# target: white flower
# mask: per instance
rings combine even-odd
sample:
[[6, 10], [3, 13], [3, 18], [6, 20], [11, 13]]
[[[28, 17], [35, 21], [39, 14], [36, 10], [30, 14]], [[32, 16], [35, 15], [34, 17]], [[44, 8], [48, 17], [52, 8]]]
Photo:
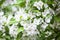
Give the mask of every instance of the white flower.
[[33, 13], [34, 15], [39, 16], [41, 15], [41, 12], [37, 12], [39, 13]]
[[29, 30], [31, 31], [27, 31], [27, 35], [30, 36], [28, 35], [32, 36], [37, 34], [37, 31]]
[[3, 27], [0, 23], [0, 31], [5, 32], [4, 25]]
[[40, 2], [35, 2], [34, 5], [35, 6], [39, 9], [38, 10], [42, 9], [43, 3], [42, 1], [38, 1]]
[[37, 16], [33, 15], [33, 13], [29, 11], [28, 14], [28, 18], [29, 16], [31, 20], [33, 18]]
[[53, 33], [48, 31], [44, 33], [51, 35]]
[[27, 8], [30, 1], [31, 0], [26, 0], [26, 8]]
[[0, 31], [3, 30], [3, 27], [0, 23]]
[[44, 22], [41, 26], [43, 29], [44, 31], [48, 25], [48, 24]]
[[9, 5], [9, 4], [6, 0], [2, 5], [2, 7], [5, 7]]
[[48, 5], [46, 4], [43, 5], [45, 6], [43, 7], [48, 8]]
[[0, 16], [0, 24], [2, 24], [3, 23], [2, 18], [2, 16]]
[[54, 11], [54, 10], [50, 8], [49, 7], [49, 12], [50, 10], [51, 15], [56, 13]]
[[4, 15], [4, 12], [0, 12], [0, 16]]
[[17, 11], [17, 8], [14, 6], [12, 6], [12, 11]]
[[[20, 19], [20, 13], [18, 14], [19, 13], [15, 13], [14, 19], [15, 17], [16, 21], [19, 21]], [[18, 12], [18, 11], [17, 10], [17, 12]]]
[[50, 36], [52, 34], [53, 33], [48, 31], [44, 33], [49, 35], [45, 36], [46, 37]]
[[4, 25], [3, 24], [5, 21], [6, 23], [6, 17], [4, 16], [0, 16], [0, 24]]
[[46, 23], [50, 23], [50, 20], [53, 18], [51, 17], [46, 17], [45, 20]]
[[25, 21], [21, 21], [20, 24], [25, 27], [29, 24]]
[[35, 19], [34, 20], [34, 24], [39, 25], [40, 21], [41, 20]]
[[36, 25], [38, 25], [42, 23], [43, 21], [43, 19], [41, 18], [37, 19], [34, 19], [34, 22], [32, 22]]
[[18, 29], [16, 25], [15, 27], [14, 23], [9, 29], [9, 33], [11, 36], [16, 37], [18, 33], [17, 30]]
[[38, 27], [34, 24], [32, 23], [30, 24], [26, 24], [28, 25], [24, 27], [24, 29], [28, 36], [31, 35], [29, 36], [34, 35], [38, 34], [37, 28], [35, 27]]
[[27, 14], [22, 14], [22, 19], [27, 20], [28, 17]]
[[28, 16], [23, 8], [20, 8], [19, 11], [18, 10], [15, 14], [15, 17], [14, 17], [18, 22], [21, 18], [23, 20], [27, 20]]
[[14, 4], [18, 1], [14, 0], [7, 0], [5, 1], [9, 4]]
[[43, 13], [42, 11], [42, 15], [45, 17], [48, 15], [46, 14], [50, 14], [50, 13], [49, 9], [45, 9]]
[[54, 39], [56, 38], [52, 39], [52, 40], [56, 40]]
[[13, 16], [11, 15], [9, 15], [7, 19], [6, 23], [9, 24], [10, 20]]

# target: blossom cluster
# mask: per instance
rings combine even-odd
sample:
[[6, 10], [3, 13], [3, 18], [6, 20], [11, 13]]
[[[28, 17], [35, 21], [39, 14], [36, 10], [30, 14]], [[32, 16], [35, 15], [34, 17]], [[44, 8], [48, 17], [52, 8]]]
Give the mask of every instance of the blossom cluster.
[[[39, 27], [41, 27], [44, 32], [47, 26], [47, 28], [51, 20], [53, 15], [52, 14], [54, 14], [54, 11], [48, 5], [48, 4], [44, 3], [41, 0], [39, 1], [35, 1], [33, 5], [33, 8], [36, 8], [37, 10], [36, 10], [37, 12], [34, 11], [32, 8], [28, 6], [29, 5], [30, 0], [28, 1], [26, 0], [26, 6], [24, 8], [23, 7], [22, 8], [18, 6], [15, 6], [15, 4], [17, 3], [17, 0], [6, 0], [2, 5], [1, 7], [2, 9], [0, 10], [0, 31], [2, 31], [4, 33], [5, 32], [5, 26], [7, 26], [9, 28], [9, 33], [11, 36], [16, 37], [19, 32], [18, 32], [18, 30], [20, 26], [19, 27], [17, 26], [19, 24], [19, 25], [22, 25], [24, 29], [23, 31], [23, 35], [22, 36], [34, 36], [34, 35], [40, 34], [40, 32], [38, 31], [37, 27], [38, 27], [38, 25], [41, 25]], [[3, 8], [7, 7], [7, 6], [11, 5], [11, 9], [12, 11], [10, 11], [9, 12], [8, 11], [6, 12], [6, 10], [3, 11]], [[29, 9], [28, 12], [26, 12], [26, 9]], [[43, 5], [45, 9], [43, 10]], [[43, 11], [41, 11], [42, 9]], [[32, 9], [30, 10], [30, 9]], [[10, 9], [10, 8], [9, 8]], [[30, 8], [30, 9], [29, 8]], [[33, 10], [33, 11], [32, 10]], [[40, 30], [41, 30], [41, 29]], [[20, 31], [20, 30], [19, 30]]]

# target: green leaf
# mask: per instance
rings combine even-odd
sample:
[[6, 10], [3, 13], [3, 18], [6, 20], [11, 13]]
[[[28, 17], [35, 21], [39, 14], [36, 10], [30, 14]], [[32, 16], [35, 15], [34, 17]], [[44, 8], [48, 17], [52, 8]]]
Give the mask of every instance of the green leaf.
[[9, 30], [8, 26], [5, 26], [5, 31], [6, 35], [9, 34]]
[[38, 10], [32, 10], [33, 12], [38, 13], [40, 11]]
[[17, 5], [19, 5], [21, 7], [25, 7], [25, 5], [26, 1], [24, 0], [17, 0]]
[[49, 4], [53, 4], [54, 2], [54, 0], [40, 0], [43, 1], [45, 3]]
[[54, 15], [53, 15], [51, 20], [50, 23], [53, 24], [54, 22]]
[[17, 23], [18, 28], [23, 27], [19, 22], [18, 25]]
[[1, 38], [3, 34], [1, 30], [0, 33], [0, 38]]
[[25, 1], [26, 0], [17, 0], [18, 3], [21, 3]]
[[16, 40], [21, 40], [22, 34], [24, 33], [20, 32], [19, 32], [17, 36]]
[[47, 1], [49, 0], [40, 0], [43, 1], [45, 3], [49, 2]]
[[10, 36], [8, 35], [5, 36], [6, 40], [10, 40]]
[[9, 23], [9, 24], [13, 24], [16, 23], [16, 20], [13, 18], [12, 17]]
[[48, 0], [47, 4], [48, 3], [49, 4], [53, 4], [54, 2], [54, 0]]
[[54, 18], [56, 22], [60, 22], [60, 16], [55, 16]]
[[4, 0], [0, 0], [0, 6], [6, 1]]
[[13, 11], [12, 10], [12, 8], [11, 7], [13, 6], [7, 6], [2, 9], [5, 13]]
[[21, 27], [18, 29], [18, 33], [24, 31], [24, 29], [25, 28]]

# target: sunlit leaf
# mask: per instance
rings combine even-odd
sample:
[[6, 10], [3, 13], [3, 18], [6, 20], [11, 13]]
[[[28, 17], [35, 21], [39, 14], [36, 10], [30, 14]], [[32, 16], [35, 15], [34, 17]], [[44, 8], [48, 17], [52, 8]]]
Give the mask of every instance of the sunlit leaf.
[[21, 40], [22, 34], [24, 33], [20, 32], [19, 32], [17, 36], [16, 40]]
[[9, 23], [10, 25], [16, 23], [16, 20], [13, 18], [12, 17]]
[[22, 27], [18, 28], [18, 33], [21, 32], [25, 31], [24, 30], [24, 29], [25, 28]]

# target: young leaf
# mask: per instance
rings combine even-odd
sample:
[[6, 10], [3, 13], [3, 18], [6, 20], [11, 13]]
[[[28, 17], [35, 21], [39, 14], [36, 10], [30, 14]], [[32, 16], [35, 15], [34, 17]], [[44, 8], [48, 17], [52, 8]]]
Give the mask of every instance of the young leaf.
[[13, 18], [12, 17], [9, 23], [9, 24], [13, 24], [16, 23], [16, 20]]
[[25, 28], [22, 27], [18, 28], [18, 33], [24, 31], [24, 29]]

